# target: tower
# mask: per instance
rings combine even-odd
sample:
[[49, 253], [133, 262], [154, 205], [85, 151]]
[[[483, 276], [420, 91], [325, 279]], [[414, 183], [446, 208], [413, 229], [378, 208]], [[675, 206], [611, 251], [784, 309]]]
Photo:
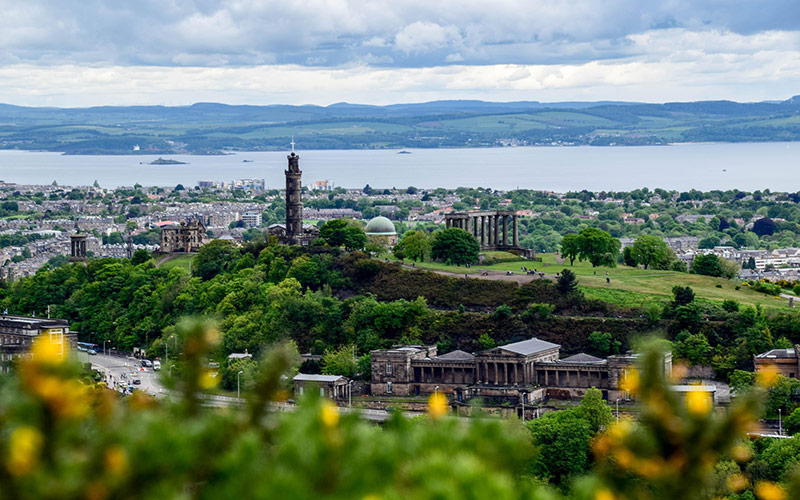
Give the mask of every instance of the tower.
[[299, 168], [299, 157], [293, 150], [288, 157], [288, 167], [285, 172], [286, 180], [286, 239], [289, 244], [299, 244], [303, 233], [302, 224], [302, 204], [301, 193], [302, 191], [301, 178], [302, 173]]

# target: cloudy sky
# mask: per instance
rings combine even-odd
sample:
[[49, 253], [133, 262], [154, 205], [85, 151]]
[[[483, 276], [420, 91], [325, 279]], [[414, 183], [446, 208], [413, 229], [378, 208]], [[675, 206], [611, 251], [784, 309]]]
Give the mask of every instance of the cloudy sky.
[[718, 99], [745, 101], [784, 99], [800, 93], [800, 5], [797, 0], [283, 0], [0, 0], [0, 102], [34, 106], [77, 106], [147, 104], [183, 105], [204, 100], [237, 104], [329, 104], [341, 101], [378, 104], [446, 99], [478, 99], [498, 101], [630, 100], [654, 102]]

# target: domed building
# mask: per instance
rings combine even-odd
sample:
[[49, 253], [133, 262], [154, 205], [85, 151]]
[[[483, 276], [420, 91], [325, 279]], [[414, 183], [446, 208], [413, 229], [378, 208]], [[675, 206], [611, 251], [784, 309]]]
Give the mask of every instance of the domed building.
[[388, 218], [381, 216], [377, 216], [369, 221], [365, 228], [365, 232], [369, 241], [374, 243], [378, 243], [388, 247], [391, 247], [397, 244], [398, 238], [394, 225]]

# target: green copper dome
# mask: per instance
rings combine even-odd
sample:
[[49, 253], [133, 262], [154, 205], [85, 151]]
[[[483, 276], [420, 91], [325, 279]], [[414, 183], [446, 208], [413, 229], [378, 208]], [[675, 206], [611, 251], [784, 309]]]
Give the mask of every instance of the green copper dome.
[[387, 218], [382, 216], [378, 216], [370, 220], [365, 229], [366, 234], [385, 234], [392, 235], [396, 234], [395, 228], [392, 222]]

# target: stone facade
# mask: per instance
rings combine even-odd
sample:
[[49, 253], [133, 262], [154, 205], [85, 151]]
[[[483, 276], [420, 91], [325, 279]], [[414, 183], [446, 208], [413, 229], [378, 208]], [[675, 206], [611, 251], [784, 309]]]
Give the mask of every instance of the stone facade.
[[[371, 391], [373, 395], [419, 395], [440, 392], [452, 393], [457, 401], [462, 402], [476, 397], [497, 402], [527, 403], [546, 397], [565, 399], [581, 397], [591, 386], [600, 389], [607, 400], [629, 399], [630, 395], [619, 388], [637, 358], [634, 354], [614, 356], [603, 359], [580, 353], [560, 360], [560, 345], [533, 338], [480, 352], [475, 355], [461, 351], [456, 351], [439, 356], [435, 346], [400, 346], [387, 350], [371, 351], [372, 367]], [[671, 356], [667, 355], [664, 370], [671, 372]]]
[[769, 369], [777, 369], [778, 373], [788, 378], [798, 378], [800, 375], [800, 345], [796, 345], [792, 348], [784, 349], [774, 349], [754, 356], [755, 371], [760, 372]]
[[64, 348], [64, 357], [76, 341], [76, 335], [69, 331], [69, 324], [66, 320], [30, 317], [4, 314], [0, 316], [0, 373], [7, 372], [15, 359], [29, 355], [32, 343], [43, 335], [49, 335], [54, 342], [61, 343]]
[[303, 223], [302, 185], [301, 180], [302, 172], [299, 168], [299, 156], [293, 151], [287, 156], [288, 166], [285, 171], [286, 185], [286, 221], [284, 225], [274, 224], [268, 228], [269, 234], [278, 238], [280, 243], [292, 245], [310, 245], [319, 235], [318, 228]]
[[87, 234], [74, 234], [70, 236], [70, 245], [71, 255], [70, 260], [75, 261], [82, 261], [86, 259], [87, 251]]
[[445, 215], [446, 228], [456, 227], [471, 233], [479, 243], [481, 251], [512, 250], [526, 257], [532, 257], [534, 253], [529, 249], [521, 248], [518, 243], [518, 225], [516, 212], [512, 211], [484, 211], [452, 212]]
[[164, 253], [185, 252], [185, 253], [196, 252], [202, 245], [202, 240], [205, 233], [205, 228], [201, 222], [197, 220], [193, 220], [189, 222], [183, 221], [179, 224], [166, 225], [161, 228], [161, 238], [160, 251]]

